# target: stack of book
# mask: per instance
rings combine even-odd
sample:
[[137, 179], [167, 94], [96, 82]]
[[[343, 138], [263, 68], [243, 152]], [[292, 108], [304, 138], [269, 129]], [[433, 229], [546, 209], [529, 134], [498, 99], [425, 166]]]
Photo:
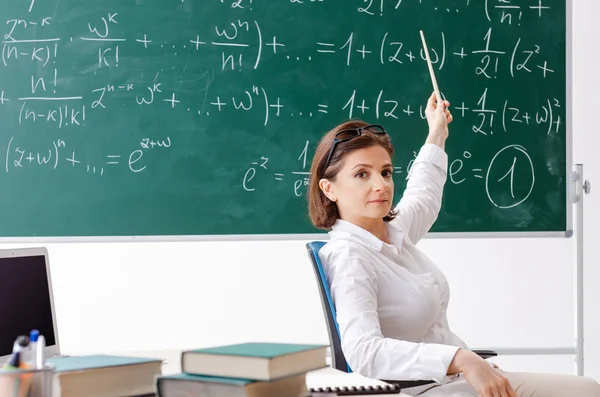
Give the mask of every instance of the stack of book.
[[191, 396], [216, 397], [294, 397], [307, 395], [306, 376], [308, 372], [326, 367], [326, 346], [276, 343], [259, 343], [255, 342], [184, 351], [181, 355], [181, 373], [172, 375], [164, 375], [157, 377], [156, 388], [159, 397]]

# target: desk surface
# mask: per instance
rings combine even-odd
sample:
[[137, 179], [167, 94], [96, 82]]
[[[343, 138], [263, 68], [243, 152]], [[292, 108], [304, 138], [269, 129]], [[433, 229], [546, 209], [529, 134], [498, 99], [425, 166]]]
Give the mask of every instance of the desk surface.
[[[307, 373], [307, 386], [311, 388], [340, 386], [373, 385], [379, 384], [379, 381], [366, 378], [357, 374], [348, 374], [330, 367], [325, 368]], [[126, 356], [159, 358], [164, 360], [162, 371], [163, 374], [173, 374], [181, 371], [180, 360], [181, 350], [151, 350], [149, 351], [124, 351], [109, 353], [110, 354]], [[402, 393], [395, 395], [401, 397], [410, 397], [409, 395]], [[371, 394], [370, 396], [385, 396], [390, 397], [390, 394], [385, 394], [375, 395]]]

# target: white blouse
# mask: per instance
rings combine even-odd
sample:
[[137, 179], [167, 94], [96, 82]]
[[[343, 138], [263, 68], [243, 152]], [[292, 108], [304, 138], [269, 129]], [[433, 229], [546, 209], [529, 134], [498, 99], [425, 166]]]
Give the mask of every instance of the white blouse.
[[385, 243], [366, 230], [349, 222], [338, 219], [329, 234], [331, 239], [319, 252], [325, 269], [336, 309], [343, 352], [352, 370], [370, 378], [393, 380], [434, 380], [442, 384], [451, 380], [445, 374], [459, 347], [467, 348], [466, 344], [450, 330], [447, 318], [449, 288], [445, 276], [415, 244], [426, 234], [436, 219], [440, 209], [444, 184], [446, 180], [448, 158], [444, 150], [433, 144], [424, 144], [411, 168], [406, 189], [396, 208], [398, 216], [386, 225], [391, 244]]

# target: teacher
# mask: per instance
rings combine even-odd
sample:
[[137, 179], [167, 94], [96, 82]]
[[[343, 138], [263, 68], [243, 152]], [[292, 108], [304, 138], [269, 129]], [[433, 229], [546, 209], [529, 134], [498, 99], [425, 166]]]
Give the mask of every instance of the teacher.
[[354, 120], [341, 124], [325, 134], [318, 145], [312, 162], [309, 192], [309, 215], [314, 226], [329, 231], [330, 241], [319, 251], [336, 309], [343, 353], [353, 371], [371, 378], [391, 380], [432, 380], [436, 383], [403, 390], [406, 394], [430, 397], [444, 396], [463, 397], [600, 397], [600, 385], [594, 380], [579, 376], [507, 372], [486, 361], [476, 354], [450, 329], [447, 318], [449, 299], [449, 286], [444, 275], [427, 256], [415, 246], [435, 222], [440, 209], [448, 162], [444, 147], [452, 117], [447, 108], [450, 104], [444, 100], [444, 106], [437, 106], [435, 92], [426, 103], [426, 114], [429, 130], [426, 140], [410, 170], [407, 186], [399, 203], [392, 208], [394, 191], [392, 158], [394, 151], [389, 135], [383, 127]]

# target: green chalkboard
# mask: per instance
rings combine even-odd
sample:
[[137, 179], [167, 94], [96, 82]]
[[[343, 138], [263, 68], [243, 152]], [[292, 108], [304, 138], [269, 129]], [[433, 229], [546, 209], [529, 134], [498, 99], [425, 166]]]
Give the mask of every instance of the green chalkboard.
[[3, 34], [0, 68], [0, 180], [2, 184], [0, 236], [155, 236], [278, 235], [315, 233], [307, 218], [306, 183], [315, 145], [324, 132], [350, 117], [382, 124], [389, 130], [398, 153], [394, 160], [397, 197], [401, 197], [409, 165], [424, 141], [427, 127], [421, 110], [432, 88], [418, 30], [424, 30], [441, 92], [452, 103], [454, 118], [447, 146], [450, 163], [443, 208], [432, 232], [562, 232], [568, 230], [567, 171], [570, 167], [567, 54], [568, 14], [565, 0], [518, 2], [490, 0], [279, 0], [143, 0], [32, 0], [1, 2]]

